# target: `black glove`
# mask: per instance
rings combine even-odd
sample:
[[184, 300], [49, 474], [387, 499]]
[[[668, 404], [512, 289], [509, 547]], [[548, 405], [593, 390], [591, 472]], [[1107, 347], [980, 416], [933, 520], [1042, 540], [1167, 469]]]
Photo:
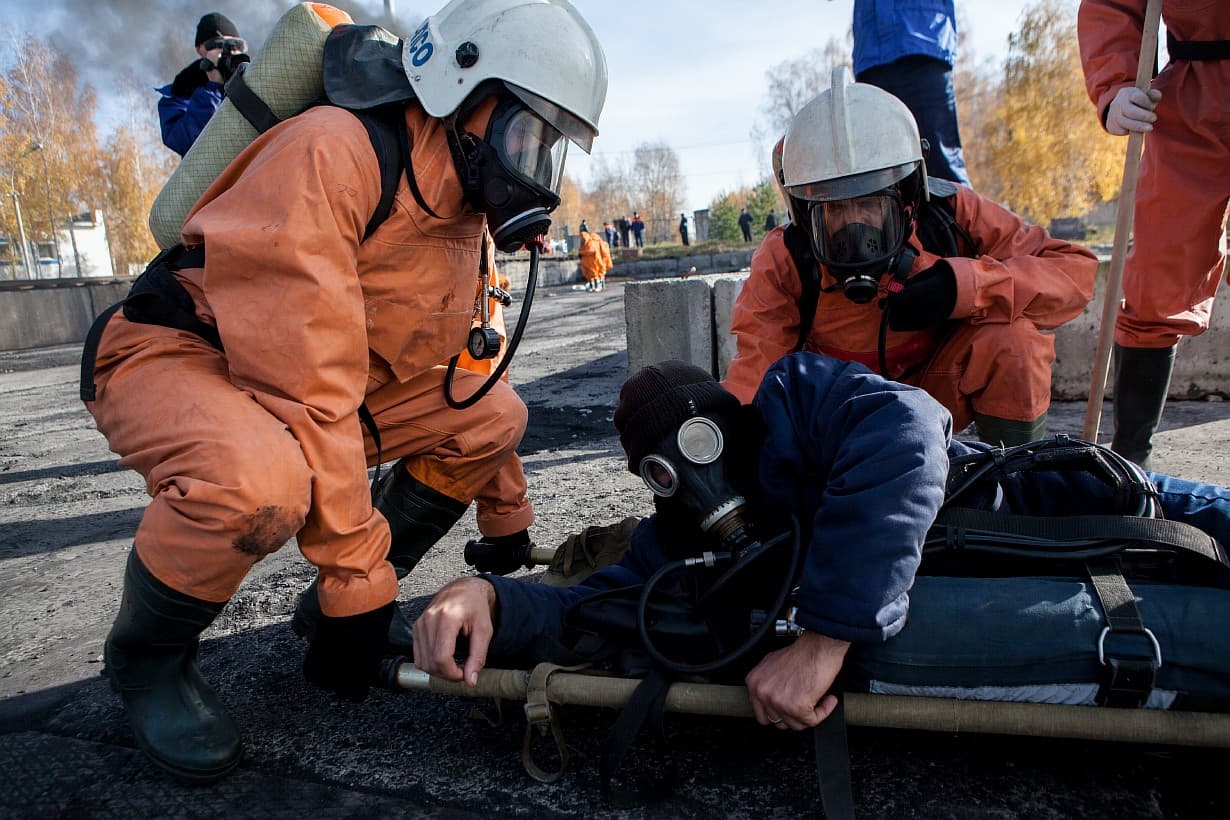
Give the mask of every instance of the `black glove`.
[[196, 60], [180, 71], [173, 81], [171, 88], [172, 95], [177, 97], [184, 98], [190, 97], [196, 89], [207, 84], [208, 80], [207, 74], [200, 66], [200, 60]]
[[935, 326], [947, 319], [955, 306], [957, 294], [955, 275], [950, 265], [943, 259], [932, 266], [911, 277], [902, 285], [895, 281], [890, 284], [886, 304], [889, 327], [895, 331], [916, 331]]
[[472, 540], [467, 543], [464, 550], [465, 562], [480, 572], [501, 575], [506, 575], [521, 567], [532, 568], [529, 556], [530, 551], [534, 546], [526, 529], [517, 533], [505, 536], [485, 536], [477, 540]]
[[397, 603], [391, 602], [376, 610], [354, 616], [340, 617], [321, 616], [304, 661], [303, 671], [307, 681], [349, 700], [360, 701], [366, 697], [369, 687], [379, 679], [381, 662], [387, 653], [389, 627]]

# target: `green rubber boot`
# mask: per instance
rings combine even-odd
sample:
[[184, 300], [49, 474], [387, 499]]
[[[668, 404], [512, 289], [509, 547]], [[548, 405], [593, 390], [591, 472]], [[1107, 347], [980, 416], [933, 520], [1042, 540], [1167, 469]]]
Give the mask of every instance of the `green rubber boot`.
[[982, 442], [1007, 448], [1039, 440], [1046, 436], [1047, 422], [1047, 413], [1043, 414], [1032, 422], [1011, 420], [975, 413], [974, 416], [979, 438]]
[[137, 744], [157, 766], [184, 782], [202, 784], [219, 780], [240, 762], [242, 749], [239, 731], [210, 686], [201, 675], [196, 662], [199, 637], [225, 605], [199, 600], [165, 586], [144, 567], [134, 550], [129, 554], [120, 609], [104, 646], [107, 673], [125, 705]]

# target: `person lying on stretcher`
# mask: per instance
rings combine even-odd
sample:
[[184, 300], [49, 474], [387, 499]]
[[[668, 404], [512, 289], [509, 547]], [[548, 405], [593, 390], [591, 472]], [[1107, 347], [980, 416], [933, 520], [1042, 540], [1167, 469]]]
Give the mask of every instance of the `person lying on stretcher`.
[[[488, 657], [548, 659], [560, 645], [573, 647], [602, 611], [585, 603], [619, 600], [620, 591], [659, 583], [658, 571], [682, 559], [703, 565], [708, 552], [715, 569], [698, 568], [708, 585], [684, 578], [673, 585], [691, 587], [700, 609], [720, 623], [729, 609], [713, 606], [717, 578], [728, 578], [773, 551], [777, 577], [798, 579], [787, 586], [794, 608], [787, 628], [799, 637], [791, 644], [761, 654], [744, 677], [757, 721], [799, 731], [822, 723], [837, 703], [829, 691], [853, 642], [884, 642], [904, 627], [911, 588], [928, 531], [945, 497], [950, 459], [989, 449], [990, 445], [953, 441], [949, 413], [921, 390], [882, 379], [863, 366], [804, 352], [783, 358], [769, 369], [751, 405], [743, 406], [703, 370], [674, 360], [644, 368], [624, 383], [614, 418], [631, 471], [641, 476], [654, 495], [656, 513], [638, 524], [624, 557], [575, 586], [556, 587], [497, 576], [466, 577], [451, 582], [435, 595], [413, 628], [415, 664], [426, 673], [474, 685]], [[1097, 513], [1108, 492], [1085, 473], [1022, 474], [980, 504], [1004, 512], [1040, 515]], [[1230, 544], [1230, 490], [1150, 473], [1161, 516], [1194, 525], [1225, 545]], [[731, 643], [687, 630], [671, 635], [664, 609], [652, 618], [650, 656], [678, 672], [706, 671], [704, 662], [670, 661], [669, 654], [703, 654], [705, 643], [720, 655]], [[798, 521], [793, 539], [757, 527], [755, 522]], [[792, 540], [798, 544], [789, 560], [770, 546]]]

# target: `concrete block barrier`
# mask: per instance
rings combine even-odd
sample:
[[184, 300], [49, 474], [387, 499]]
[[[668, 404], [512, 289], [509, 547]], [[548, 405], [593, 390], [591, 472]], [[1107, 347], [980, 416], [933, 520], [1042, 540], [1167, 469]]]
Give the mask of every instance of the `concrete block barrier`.
[[130, 280], [46, 280], [32, 283], [6, 283], [0, 294], [0, 350], [8, 351], [82, 342], [95, 317], [109, 306], [125, 297], [131, 284]]
[[[672, 291], [670, 299], [662, 298], [664, 284], [653, 281], [630, 282], [625, 289], [629, 371], [664, 358], [682, 358], [699, 366], [710, 366], [716, 378], [723, 378], [736, 351], [735, 340], [729, 331], [731, 310], [748, 275], [744, 272], [723, 275], [696, 277], [683, 281], [703, 284], [703, 290], [693, 286]], [[1208, 332], [1181, 342], [1170, 390], [1171, 399], [1197, 399], [1212, 395], [1230, 397], [1230, 303], [1230, 294], [1223, 286]], [[1053, 368], [1053, 397], [1067, 401], [1088, 398], [1109, 261], [1101, 261], [1094, 298], [1079, 317], [1055, 330], [1056, 361]], [[697, 304], [681, 304], [682, 299], [696, 300]]]

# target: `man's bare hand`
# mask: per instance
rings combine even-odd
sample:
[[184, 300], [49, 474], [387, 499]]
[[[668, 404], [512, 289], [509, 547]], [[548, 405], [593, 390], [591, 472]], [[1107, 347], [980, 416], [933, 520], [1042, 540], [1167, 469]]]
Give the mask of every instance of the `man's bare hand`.
[[759, 723], [785, 729], [802, 730], [816, 726], [829, 716], [836, 706], [836, 697], [827, 694], [842, 666], [849, 643], [806, 631], [789, 647], [769, 653], [748, 674], [745, 679], [755, 717]]
[[[453, 681], [464, 681], [471, 686], [476, 686], [478, 674], [485, 664], [487, 652], [493, 635], [493, 616], [497, 600], [494, 587], [488, 581], [475, 577], [466, 577], [450, 582], [435, 595], [413, 626], [413, 644], [415, 665], [424, 672]], [[467, 636], [469, 645], [469, 653], [463, 670], [454, 659], [458, 636]]]
[[1153, 129], [1152, 123], [1158, 119], [1154, 111], [1162, 96], [1161, 92], [1155, 89], [1143, 91], [1134, 87], [1126, 87], [1119, 90], [1107, 109], [1106, 129], [1110, 134], [1122, 136], [1132, 132], [1147, 132]]
[[216, 67], [223, 51], [219, 48], [206, 51], [203, 56], [211, 62], [216, 68], [206, 71], [207, 78], [214, 83], [223, 84], [222, 74]]

